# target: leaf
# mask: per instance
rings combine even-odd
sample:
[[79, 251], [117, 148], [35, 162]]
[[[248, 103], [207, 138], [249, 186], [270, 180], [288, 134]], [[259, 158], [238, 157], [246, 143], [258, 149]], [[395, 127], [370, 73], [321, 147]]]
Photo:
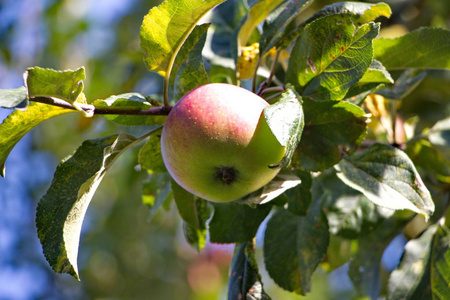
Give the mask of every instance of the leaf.
[[149, 180], [143, 183], [143, 189], [142, 200], [144, 204], [150, 208], [150, 212], [149, 217], [152, 218], [158, 209], [166, 203], [170, 203], [171, 197], [172, 197], [170, 181], [170, 177], [167, 172], [163, 174], [149, 174]]
[[270, 167], [277, 167], [284, 168], [290, 165], [293, 155], [302, 135], [304, 124], [304, 117], [301, 102], [301, 97], [289, 86], [286, 87], [286, 92], [282, 94], [281, 99], [276, 103], [265, 108], [264, 109], [264, 116], [267, 123], [280, 144], [286, 147], [285, 155], [279, 164]]
[[374, 53], [374, 58], [378, 60], [388, 69], [405, 69], [409, 68], [424, 69], [450, 69], [450, 31], [439, 28], [420, 28], [398, 38], [391, 39], [381, 38], [373, 41]]
[[[185, 56], [178, 69], [176, 75], [174, 82], [174, 98], [179, 99], [186, 93], [199, 86], [209, 83], [209, 79], [204, 67], [202, 52], [206, 38], [206, 32], [209, 27], [209, 23], [201, 26], [196, 26], [186, 42], [183, 46], [182, 50], [194, 34], [196, 42], [189, 53]], [[199, 38], [195, 35], [200, 35]], [[178, 60], [178, 55], [176, 61]]]
[[403, 99], [417, 87], [423, 80], [426, 76], [426, 73], [424, 72], [415, 75], [413, 70], [407, 69], [409, 70], [404, 71], [401, 76], [397, 79], [392, 87], [380, 90], [375, 93], [378, 94], [390, 99], [397, 100]]
[[255, 256], [253, 242], [247, 242], [245, 243], [241, 243], [236, 245], [232, 261], [230, 267], [228, 286], [228, 300], [244, 299], [259, 300], [269, 300], [271, 299], [264, 291]]
[[362, 193], [371, 201], [380, 206], [395, 210], [404, 209], [408, 209], [423, 215], [427, 220], [434, 211], [434, 205], [429, 192], [408, 156], [402, 151], [394, 147], [382, 144], [375, 144], [370, 147], [350, 157], [345, 157], [336, 167], [338, 177], [346, 184]]
[[152, 134], [150, 137], [144, 145], [140, 150], [138, 156], [138, 161], [142, 168], [149, 170], [155, 173], [166, 173], [167, 171], [162, 158], [161, 149], [161, 133], [157, 134]]
[[381, 276], [380, 269], [382, 256], [385, 249], [389, 245], [393, 238], [399, 235], [409, 220], [409, 218], [405, 219], [395, 216], [385, 219], [374, 229], [365, 235], [361, 235], [358, 241], [357, 252], [350, 263], [349, 270], [349, 275], [358, 294], [359, 298], [379, 299], [381, 290]]
[[286, 82], [293, 84], [300, 95], [322, 100], [342, 100], [350, 87], [361, 79], [371, 64], [373, 54], [372, 41], [378, 34], [380, 24], [370, 23], [357, 27], [349, 20], [338, 15], [330, 15], [318, 19], [307, 25], [299, 37], [292, 50], [286, 75]]
[[[126, 94], [113, 95], [105, 99], [99, 99], [94, 101], [93, 104], [96, 108], [103, 108], [128, 110], [131, 112], [146, 110], [153, 106], [159, 106], [163, 105], [154, 100], [149, 99], [145, 96], [139, 93], [124, 93]], [[168, 116], [141, 116], [122, 114], [104, 114], [101, 116], [120, 125], [133, 126], [140, 126], [145, 125], [149, 126], [156, 125], [162, 125], [167, 117]]]
[[303, 102], [303, 108], [305, 116], [305, 126], [303, 132], [302, 138], [295, 153], [293, 160], [293, 165], [308, 171], [318, 171], [327, 169], [340, 161], [345, 153], [353, 153], [359, 146], [365, 137], [367, 129], [366, 118], [365, 112], [359, 107], [350, 103], [345, 102], [327, 101], [318, 101], [306, 98]]
[[0, 89], [0, 107], [9, 108], [25, 108], [28, 104], [27, 102], [28, 98], [27, 89], [23, 86], [15, 89]]
[[433, 239], [431, 258], [431, 287], [433, 295], [433, 299], [446, 299], [450, 298], [450, 272], [449, 274], [450, 266], [450, 234], [449, 229], [444, 224], [438, 227]]
[[298, 15], [300, 13], [310, 5], [314, 0], [290, 0], [283, 9], [277, 16], [273, 21], [266, 20], [267, 26], [263, 32], [260, 39], [260, 57], [264, 56], [268, 51], [277, 45], [281, 43], [285, 35], [285, 31], [287, 27]]
[[413, 295], [419, 285], [423, 275], [427, 270], [427, 264], [431, 251], [431, 247], [434, 233], [436, 232], [437, 226], [433, 225], [426, 230], [420, 237], [409, 241], [405, 246], [405, 250], [399, 267], [391, 273], [388, 283], [387, 299], [414, 299]]
[[302, 216], [306, 215], [307, 211], [312, 200], [311, 192], [312, 178], [311, 173], [304, 171], [296, 170], [295, 174], [300, 178], [301, 184], [298, 185], [286, 191], [285, 194], [288, 199], [288, 211], [294, 214]]
[[262, 205], [258, 205], [254, 208], [244, 204], [239, 204], [232, 202], [227, 203], [212, 203], [214, 209], [214, 213], [209, 223], [210, 241], [214, 243], [244, 243], [254, 238], [261, 223], [264, 220], [271, 210], [272, 206], [270, 203]]
[[225, 0], [167, 0], [158, 6], [151, 9], [144, 19], [142, 24], [140, 33], [141, 47], [144, 53], [144, 61], [148, 70], [156, 72], [165, 78], [170, 74], [173, 62], [178, 52], [199, 20], [211, 9]]
[[341, 15], [341, 19], [344, 16], [350, 17], [353, 22], [362, 24], [367, 23], [373, 21], [377, 18], [383, 16], [388, 18], [391, 16], [392, 12], [388, 4], [382, 2], [374, 4], [354, 2], [339, 2], [326, 6], [314, 14], [310, 19], [314, 20], [323, 16], [334, 15]]
[[238, 53], [240, 56], [240, 49], [245, 46], [246, 46], [249, 39], [254, 30], [260, 23], [264, 21], [269, 14], [276, 8], [284, 2], [281, 0], [258, 0], [252, 6], [243, 20], [243, 22], [239, 30], [237, 38], [238, 46]]
[[28, 106], [26, 111], [13, 111], [0, 125], [0, 173], [4, 178], [5, 174], [5, 162], [9, 154], [20, 139], [24, 137], [26, 133], [27, 133], [37, 125], [46, 120], [63, 114], [76, 112], [73, 110], [65, 109], [44, 104], [38, 103], [32, 103]]
[[198, 251], [202, 250], [206, 243], [206, 222], [209, 218], [211, 214], [210, 209], [209, 211], [207, 201], [197, 197], [185, 190], [172, 179], [171, 183], [174, 199], [180, 214], [185, 223], [184, 227], [184, 231], [187, 241]]
[[45, 195], [40, 200], [37, 208], [36, 223], [39, 238], [43, 247], [45, 257], [54, 271], [61, 273], [67, 273], [79, 279], [77, 263], [78, 249], [82, 223], [89, 204], [95, 192], [106, 172], [120, 155], [139, 140], [132, 136], [123, 134], [85, 141], [69, 159], [65, 160], [57, 167], [52, 184]]
[[432, 144], [436, 146], [440, 146], [449, 148], [450, 146], [450, 117], [444, 119], [437, 122], [427, 133], [429, 140]]
[[321, 209], [319, 201], [315, 201], [311, 205], [306, 216], [297, 216], [284, 209], [278, 209], [268, 221], [264, 237], [264, 259], [267, 271], [272, 279], [282, 288], [303, 295], [310, 291], [311, 279], [312, 274], [324, 257], [327, 250], [329, 239], [328, 224], [325, 216]]
[[263, 204], [267, 203], [275, 199], [286, 191], [295, 187], [299, 185], [302, 181], [296, 175], [288, 173], [279, 173], [278, 175], [263, 187], [255, 192], [251, 193], [238, 201], [241, 204], [247, 204], [253, 207], [256, 205]]
[[425, 140], [418, 140], [412, 143], [408, 143], [408, 146], [405, 151], [414, 163], [416, 167], [419, 167], [436, 176], [450, 177], [450, 161], [434, 147], [429, 141]]

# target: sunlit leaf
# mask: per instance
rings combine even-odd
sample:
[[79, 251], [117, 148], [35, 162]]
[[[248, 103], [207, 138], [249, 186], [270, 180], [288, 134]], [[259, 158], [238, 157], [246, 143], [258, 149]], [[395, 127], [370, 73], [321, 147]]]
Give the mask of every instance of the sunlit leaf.
[[0, 107], [9, 108], [22, 108], [26, 107], [28, 103], [27, 102], [28, 96], [27, 89], [23, 86], [15, 89], [0, 89]]
[[318, 101], [310, 99], [304, 99], [303, 104], [303, 108], [305, 116], [305, 126], [302, 137], [294, 156], [293, 163], [296, 166], [308, 171], [318, 171], [327, 169], [340, 161], [345, 153], [353, 153], [359, 146], [365, 137], [367, 128], [365, 112], [359, 107], [348, 102], [324, 101]]
[[389, 145], [379, 144], [374, 144], [371, 147], [352, 156], [344, 158], [336, 167], [339, 178], [351, 187], [361, 192], [370, 200], [380, 206], [396, 210], [403, 209], [408, 209], [423, 215], [427, 220], [434, 211], [434, 205], [429, 192], [408, 156], [402, 151]]
[[[110, 96], [106, 99], [101, 99], [93, 101], [93, 105], [98, 108], [119, 109], [132, 113], [134, 112], [143, 111], [155, 106], [161, 106], [162, 104], [155, 100], [152, 100], [139, 93], [128, 93], [124, 94]], [[157, 115], [159, 116], [129, 115], [125, 113], [120, 114], [103, 114], [102, 116], [107, 119], [121, 125], [131, 126], [152, 125], [160, 125], [164, 123], [166, 116]]]
[[144, 53], [144, 61], [147, 67], [150, 71], [154, 71], [165, 77], [171, 69], [175, 57], [185, 41], [200, 19], [211, 9], [225, 0], [167, 0], [158, 6], [151, 9], [144, 19], [140, 30], [141, 47]]
[[228, 300], [244, 299], [259, 300], [270, 300], [271, 298], [265, 293], [259, 272], [257, 262], [255, 258], [254, 245], [250, 242], [237, 244], [235, 249], [233, 258], [230, 267], [228, 287]]
[[254, 208], [247, 205], [232, 202], [230, 203], [213, 203], [214, 213], [212, 218], [209, 223], [210, 241], [214, 243], [243, 243], [249, 241], [254, 238], [261, 223], [269, 213], [272, 207], [270, 203], [262, 205], [258, 205]]
[[284, 168], [290, 164], [296, 148], [300, 141], [304, 125], [304, 117], [301, 102], [301, 97], [292, 88], [288, 86], [278, 102], [265, 108], [264, 111], [264, 116], [271, 130], [281, 145], [286, 147], [285, 154], [281, 162], [274, 167]]
[[73, 110], [65, 109], [44, 104], [36, 103], [32, 103], [28, 106], [26, 111], [13, 111], [0, 125], [0, 173], [4, 178], [5, 174], [5, 162], [10, 152], [21, 138], [33, 128], [40, 123], [53, 117], [68, 113], [76, 112]]
[[156, 133], [151, 135], [147, 141], [141, 149], [140, 149], [138, 157], [138, 161], [142, 168], [149, 170], [155, 173], [163, 173], [167, 172], [167, 170], [162, 159], [161, 148], [160, 133]]
[[382, 2], [373, 4], [368, 3], [350, 2], [339, 2], [326, 6], [313, 15], [312, 20], [323, 16], [332, 15], [341, 15], [341, 18], [350, 17], [353, 22], [362, 24], [367, 23], [373, 21], [379, 17], [383, 16], [388, 18], [391, 16], [392, 12], [388, 4]]
[[315, 201], [311, 205], [306, 216], [297, 216], [284, 209], [278, 209], [269, 220], [264, 237], [264, 259], [267, 271], [273, 280], [282, 288], [303, 295], [310, 291], [312, 274], [324, 257], [327, 250], [329, 239], [328, 224], [325, 216], [321, 209], [319, 201]]
[[409, 68], [426, 69], [450, 69], [450, 31], [439, 28], [421, 28], [400, 37], [392, 39], [382, 38], [373, 41], [374, 53], [374, 58], [378, 60], [388, 69], [405, 69]]
[[320, 18], [307, 25], [298, 39], [292, 51], [286, 76], [286, 82], [293, 84], [298, 92], [302, 95], [321, 100], [342, 100], [350, 87], [361, 79], [366, 72], [372, 62], [373, 51], [372, 41], [378, 34], [380, 24], [370, 23], [357, 27], [349, 20], [338, 15], [333, 15]]
[[114, 135], [108, 137], [85, 141], [69, 159], [63, 161], [56, 170], [53, 181], [47, 192], [40, 200], [37, 208], [36, 221], [39, 236], [46, 258], [53, 270], [60, 273], [68, 273], [79, 280], [77, 260], [80, 235], [82, 225], [87, 208], [96, 190], [107, 171], [118, 157], [127, 149], [139, 140], [129, 135]]
[[402, 260], [398, 268], [391, 273], [388, 284], [388, 292], [387, 299], [418, 299], [413, 297], [416, 290], [421, 281], [422, 277], [426, 272], [428, 260], [430, 256], [433, 237], [434, 233], [436, 232], [437, 226], [433, 225], [426, 230], [420, 237], [409, 241], [406, 245]]
[[446, 299], [450, 298], [450, 251], [450, 233], [449, 228], [445, 226], [439, 226], [434, 236], [433, 241], [431, 259], [431, 286], [433, 297], [433, 299]]
[[450, 147], [450, 117], [439, 121], [427, 132], [428, 137], [430, 142], [434, 145], [446, 147]]

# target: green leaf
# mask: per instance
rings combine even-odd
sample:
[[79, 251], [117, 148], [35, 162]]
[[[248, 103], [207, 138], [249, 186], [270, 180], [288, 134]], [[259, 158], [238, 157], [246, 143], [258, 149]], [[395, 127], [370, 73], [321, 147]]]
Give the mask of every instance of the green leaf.
[[156, 72], [164, 77], [170, 74], [173, 63], [178, 52], [199, 20], [211, 9], [225, 0], [167, 0], [158, 6], [151, 9], [144, 19], [142, 24], [140, 33], [141, 47], [144, 53], [144, 61], [148, 70]]
[[[125, 111], [135, 112], [149, 109], [150, 107], [163, 105], [156, 100], [152, 100], [141, 94], [137, 93], [127, 93], [123, 94], [110, 96], [106, 99], [101, 99], [93, 101], [93, 105], [97, 108], [119, 109]], [[161, 125], [165, 122], [166, 116], [141, 116], [122, 114], [105, 114], [101, 116], [120, 125], [133, 126], [140, 126], [145, 125], [149, 126], [156, 125]]]
[[431, 287], [433, 295], [433, 299], [450, 299], [450, 271], [450, 235], [449, 228], [444, 225], [438, 227], [437, 231], [434, 236], [433, 241], [431, 259]]
[[339, 15], [343, 18], [346, 17], [350, 17], [353, 22], [362, 24], [367, 23], [373, 21], [377, 18], [383, 16], [388, 18], [391, 16], [392, 12], [388, 4], [384, 3], [378, 3], [374, 4], [354, 2], [339, 2], [326, 6], [314, 14], [310, 19], [314, 20], [323, 16], [334, 15]]
[[257, 263], [255, 258], [254, 247], [251, 241], [246, 243], [238, 244], [236, 245], [232, 261], [230, 267], [228, 286], [228, 300], [244, 299], [259, 300], [270, 300], [271, 298], [265, 293], [259, 272]]
[[296, 170], [295, 174], [300, 178], [301, 184], [286, 191], [285, 194], [288, 199], [288, 209], [291, 213], [302, 216], [306, 215], [307, 211], [312, 200], [311, 191], [312, 181], [312, 177], [311, 173], [306, 171]]
[[184, 226], [184, 232], [187, 240], [197, 251], [201, 251], [206, 243], [206, 222], [209, 218], [211, 214], [207, 201], [197, 197], [185, 190], [172, 179], [171, 183], [173, 194], [179, 213], [186, 224]]
[[435, 233], [438, 225], [433, 225], [426, 230], [420, 237], [409, 241], [405, 246], [405, 251], [403, 255], [402, 260], [398, 268], [391, 273], [388, 283], [387, 299], [418, 299], [413, 297], [413, 295], [417, 289], [425, 272], [427, 272], [427, 264], [431, 251], [431, 247], [434, 233]]
[[424, 72], [415, 75], [415, 71], [409, 69], [404, 71], [401, 76], [397, 79], [392, 87], [380, 90], [375, 93], [390, 99], [397, 100], [403, 99], [417, 87], [422, 81], [426, 77], [426, 73]]
[[[179, 65], [174, 81], [174, 99], [180, 99], [183, 95], [197, 87], [208, 83], [209, 81], [208, 76], [204, 68], [202, 52], [206, 39], [206, 33], [209, 27], [209, 24], [204, 24], [195, 28], [181, 49], [180, 52], [175, 61]], [[183, 55], [183, 59], [178, 62], [178, 58], [183, 50], [188, 51], [185, 47], [191, 50], [185, 55]]]
[[436, 176], [441, 176], [450, 177], [450, 160], [445, 157], [441, 152], [428, 141], [424, 140], [418, 140], [412, 143], [409, 143], [405, 151], [414, 163], [416, 167], [419, 167]]
[[170, 202], [172, 196], [171, 189], [170, 181], [170, 177], [167, 172], [163, 174], [149, 174], [150, 176], [149, 180], [143, 183], [143, 187], [142, 202], [150, 208], [150, 212], [149, 217], [152, 218], [160, 207]]
[[286, 76], [287, 82], [293, 84], [298, 92], [302, 95], [321, 100], [342, 100], [351, 86], [361, 79], [371, 64], [373, 54], [372, 41], [378, 34], [380, 24], [370, 23], [357, 27], [347, 18], [343, 18], [339, 15], [330, 15], [318, 19], [307, 25], [299, 37], [292, 51]]
[[289, 166], [302, 134], [304, 125], [304, 117], [301, 102], [301, 97], [289, 86], [286, 87], [286, 92], [282, 94], [281, 99], [275, 104], [268, 106], [264, 109], [264, 116], [267, 123], [280, 144], [286, 147], [285, 155], [279, 164], [272, 166], [283, 168]]
[[77, 261], [79, 241], [83, 219], [89, 204], [95, 192], [106, 172], [120, 155], [127, 149], [140, 140], [130, 135], [114, 135], [108, 137], [85, 141], [69, 159], [65, 160], [57, 167], [52, 184], [45, 195], [40, 200], [37, 208], [36, 223], [39, 238], [43, 247], [45, 257], [55, 272], [68, 273], [79, 280]]
[[281, 11], [273, 21], [266, 20], [267, 25], [261, 36], [259, 44], [261, 45], [259, 49], [261, 57], [274, 47], [282, 43], [282, 41], [285, 37], [285, 31], [287, 27], [297, 16], [315, 0], [289, 0], [283, 10]]
[[21, 138], [33, 128], [42, 122], [49, 119], [63, 114], [76, 112], [73, 110], [65, 109], [44, 104], [38, 103], [32, 103], [28, 106], [26, 111], [13, 111], [0, 125], [0, 173], [4, 178], [5, 174], [5, 162], [10, 152]]
[[374, 53], [374, 58], [378, 60], [388, 69], [405, 69], [409, 68], [426, 69], [450, 69], [450, 31], [439, 28], [420, 28], [405, 35], [397, 38], [391, 39], [381, 38], [373, 41]]
[[380, 206], [395, 210], [404, 209], [408, 209], [423, 215], [427, 220], [434, 211], [434, 205], [429, 192], [408, 156], [402, 151], [394, 147], [382, 144], [375, 144], [370, 147], [350, 157], [346, 157], [336, 166], [338, 177], [346, 184], [362, 193], [371, 201]]
[[436, 146], [440, 146], [450, 148], [450, 117], [447, 118], [439, 121], [427, 132], [427, 133], [429, 140], [432, 144]]
[[239, 29], [237, 40], [238, 44], [238, 53], [240, 54], [241, 47], [247, 46], [247, 43], [256, 27], [267, 18], [268, 15], [276, 8], [283, 3], [283, 0], [257, 0], [250, 9], [245, 17], [241, 26]]
[[93, 112], [89, 113], [79, 107], [76, 103], [87, 103], [84, 94], [82, 93], [84, 86], [83, 80], [86, 78], [84, 66], [75, 70], [67, 70], [61, 71], [50, 69], [46, 69], [38, 67], [34, 67], [32, 68], [28, 68], [24, 75], [24, 77], [29, 98], [38, 97], [52, 97], [61, 99], [66, 101], [73, 105], [74, 108], [83, 113], [88, 117], [93, 117]]
[[304, 99], [303, 106], [305, 117], [305, 126], [301, 140], [299, 144], [293, 160], [293, 165], [309, 171], [319, 171], [327, 169], [340, 161], [345, 153], [353, 153], [359, 146], [365, 137], [367, 129], [366, 118], [365, 112], [359, 107], [347, 102], [325, 101], [318, 101], [310, 99]]
[[258, 205], [254, 208], [247, 205], [231, 202], [229, 203], [213, 203], [214, 213], [212, 218], [209, 223], [210, 241], [214, 243], [244, 243], [254, 238], [261, 223], [269, 213], [272, 207], [270, 203], [262, 205]]
[[28, 103], [27, 102], [28, 98], [27, 89], [23, 86], [15, 89], [0, 89], [0, 107], [9, 108], [24, 108], [26, 107]]
[[155, 173], [166, 173], [167, 171], [162, 158], [161, 149], [161, 135], [160, 133], [154, 134], [150, 136], [150, 137], [144, 145], [140, 150], [138, 156], [138, 161], [142, 168], [149, 170]]
[[311, 279], [312, 274], [324, 257], [327, 250], [329, 239], [328, 224], [325, 216], [321, 209], [319, 201], [315, 201], [311, 205], [306, 216], [297, 216], [284, 209], [278, 209], [269, 220], [264, 237], [264, 258], [267, 271], [273, 280], [282, 288], [291, 291], [304, 295], [310, 291]]
[[365, 297], [369, 299], [379, 299], [381, 287], [381, 275], [380, 270], [382, 254], [394, 237], [400, 234], [409, 219], [400, 218], [394, 215], [393, 217], [385, 219], [374, 229], [365, 235], [361, 235], [358, 241], [357, 251], [350, 263], [349, 270], [349, 275], [352, 282], [359, 295], [360, 299]]

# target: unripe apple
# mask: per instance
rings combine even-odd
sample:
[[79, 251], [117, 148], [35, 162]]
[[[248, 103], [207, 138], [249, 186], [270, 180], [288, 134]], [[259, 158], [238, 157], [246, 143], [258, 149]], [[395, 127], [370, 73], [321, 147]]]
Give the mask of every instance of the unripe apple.
[[162, 157], [169, 173], [176, 182], [185, 189], [201, 198], [215, 202], [227, 202], [236, 200], [262, 187], [274, 178], [280, 169], [268, 167], [280, 162], [285, 153], [285, 147], [279, 143], [269, 127], [263, 115], [263, 110], [268, 104], [265, 100], [253, 93], [243, 88], [228, 84], [213, 83], [201, 86], [189, 92], [177, 102], [169, 114], [162, 131], [161, 144]]

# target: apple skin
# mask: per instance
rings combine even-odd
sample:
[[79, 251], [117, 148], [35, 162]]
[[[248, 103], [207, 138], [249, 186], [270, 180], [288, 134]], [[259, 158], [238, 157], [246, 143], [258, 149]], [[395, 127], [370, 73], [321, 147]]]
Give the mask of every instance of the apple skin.
[[281, 161], [285, 153], [285, 147], [279, 143], [269, 127], [263, 115], [263, 110], [268, 104], [265, 100], [253, 93], [243, 88], [228, 84], [213, 83], [201, 86], [189, 92], [178, 101], [169, 114], [162, 131], [161, 142], [161, 151], [166, 168], [174, 180], [182, 187], [193, 194], [204, 199], [215, 202], [230, 202], [241, 198], [261, 188], [275, 177], [280, 169], [268, 167]]

